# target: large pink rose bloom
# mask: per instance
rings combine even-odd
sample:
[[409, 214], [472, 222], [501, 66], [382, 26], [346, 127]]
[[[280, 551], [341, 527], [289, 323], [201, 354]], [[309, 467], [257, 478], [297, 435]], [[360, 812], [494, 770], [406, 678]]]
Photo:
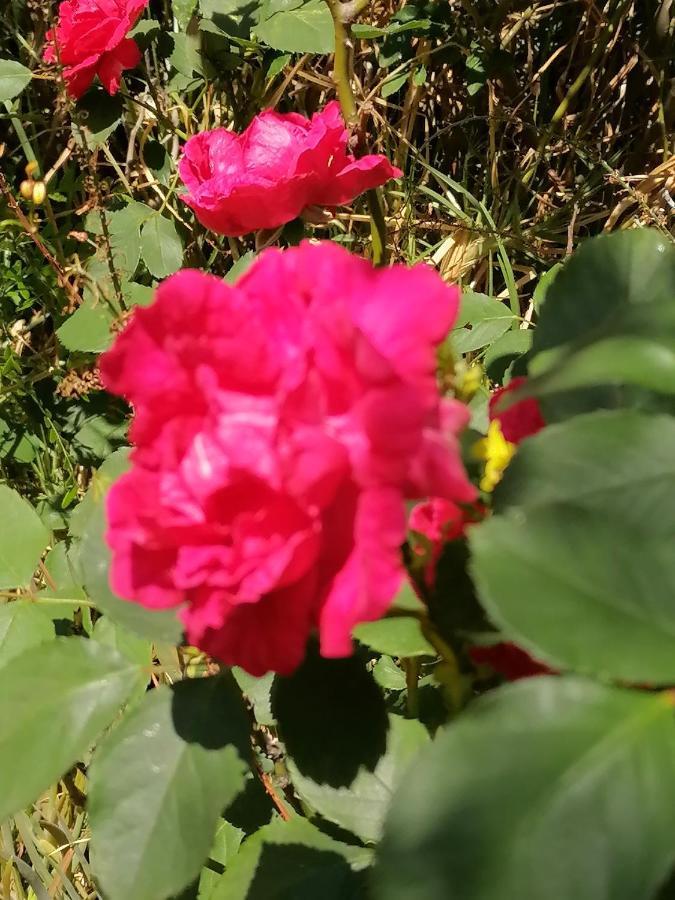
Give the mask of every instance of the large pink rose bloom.
[[304, 245], [285, 251], [267, 250], [234, 287], [203, 273], [184, 270], [161, 284], [152, 307], [139, 309], [100, 364], [106, 388], [128, 399], [134, 406], [132, 469], [112, 487], [108, 501], [108, 541], [113, 551], [111, 582], [116, 593], [154, 609], [182, 605], [181, 614], [189, 641], [228, 664], [238, 664], [256, 676], [270, 670], [288, 674], [301, 662], [310, 632], [318, 628], [323, 656], [339, 657], [351, 654], [353, 626], [384, 615], [402, 579], [401, 547], [406, 533], [405, 500], [431, 495], [465, 503], [476, 497], [461, 462], [456, 436], [468, 420], [467, 408], [453, 400], [440, 400], [435, 381], [435, 349], [455, 321], [459, 294], [428, 267], [377, 269], [333, 244]]
[[134, 26], [149, 0], [63, 0], [59, 7], [59, 18], [56, 28], [48, 31], [44, 57], [47, 63], [60, 61], [68, 91], [73, 98], [79, 99], [97, 75], [108, 93], [112, 95], [118, 91], [123, 70], [133, 68], [140, 62], [141, 54], [137, 44], [126, 35]]
[[222, 128], [198, 134], [186, 142], [179, 166], [180, 175], [189, 192], [181, 197], [194, 211], [198, 219], [205, 227], [224, 235], [239, 236], [261, 229], [275, 228], [298, 217], [306, 207], [334, 207], [349, 203], [358, 195], [403, 174], [382, 155], [368, 155], [357, 159], [348, 152], [348, 133], [337, 102], [332, 102], [310, 119], [294, 113], [284, 114], [266, 111], [256, 117], [241, 135]]

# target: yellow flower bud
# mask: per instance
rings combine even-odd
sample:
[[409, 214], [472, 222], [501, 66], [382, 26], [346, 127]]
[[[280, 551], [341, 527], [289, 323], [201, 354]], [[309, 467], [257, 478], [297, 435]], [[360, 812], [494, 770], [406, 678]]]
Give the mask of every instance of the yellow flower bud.
[[24, 180], [20, 186], [20, 192], [22, 197], [26, 200], [31, 200], [33, 195], [33, 181], [29, 180]]
[[46, 197], [47, 192], [45, 183], [42, 181], [36, 181], [33, 185], [32, 195], [33, 203], [37, 205], [41, 205], [44, 201]]
[[38, 169], [38, 165], [37, 161], [33, 160], [28, 162], [25, 167], [25, 171], [26, 175], [30, 178]]

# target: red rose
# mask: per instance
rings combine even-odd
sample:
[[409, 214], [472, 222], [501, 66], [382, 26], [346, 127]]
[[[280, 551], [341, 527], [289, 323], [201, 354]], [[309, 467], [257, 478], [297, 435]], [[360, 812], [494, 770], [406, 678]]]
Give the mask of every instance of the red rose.
[[469, 504], [477, 493], [464, 472], [457, 436], [470, 417], [464, 404], [440, 397], [435, 379], [436, 349], [456, 319], [459, 294], [426, 265], [378, 269], [333, 244], [303, 244], [287, 251], [266, 250], [234, 287], [201, 272], [184, 271], [163, 282], [151, 307], [139, 309], [100, 362], [101, 376], [107, 388], [134, 404], [132, 469], [112, 487], [108, 500], [108, 541], [113, 551], [111, 581], [118, 594], [151, 608], [179, 606], [190, 642], [229, 664], [239, 664], [256, 676], [270, 669], [287, 674], [301, 661], [310, 632], [317, 627], [324, 657], [349, 656], [354, 625], [383, 616], [404, 577], [401, 548], [405, 540], [405, 500], [430, 495]]
[[295, 113], [281, 114], [268, 110], [256, 117], [241, 135], [222, 128], [197, 134], [186, 143], [179, 165], [180, 175], [189, 191], [181, 197], [194, 211], [199, 221], [206, 227], [220, 234], [238, 236], [262, 229], [276, 228], [296, 218], [308, 207], [334, 207], [351, 202], [356, 196], [403, 174], [382, 155], [369, 155], [356, 159], [348, 150], [348, 131], [335, 100], [310, 119]]
[[478, 665], [487, 665], [510, 681], [545, 674], [556, 674], [554, 670], [533, 658], [525, 651], [513, 643], [502, 642], [487, 646], [476, 646], [469, 648], [469, 653], [474, 663]]
[[512, 379], [506, 387], [499, 388], [491, 395], [489, 403], [489, 416], [491, 421], [498, 419], [504, 439], [511, 443], [517, 444], [525, 438], [535, 434], [545, 427], [546, 423], [543, 418], [538, 401], [534, 398], [528, 398], [509, 404], [501, 402], [506, 396], [526, 384], [526, 377], [517, 377]]
[[141, 54], [135, 42], [126, 36], [137, 21], [149, 0], [63, 0], [59, 7], [59, 19], [55, 28], [46, 32], [47, 44], [44, 50], [44, 60], [49, 63], [59, 61], [63, 67], [63, 75], [70, 95], [78, 100], [97, 76], [109, 94], [114, 95], [119, 88], [122, 71], [134, 67], [140, 62]]
[[432, 497], [415, 505], [409, 514], [408, 528], [425, 539], [426, 547], [419, 544], [413, 547], [415, 553], [424, 559], [424, 579], [427, 586], [432, 587], [436, 577], [436, 566], [442, 554], [444, 545], [464, 537], [468, 527], [481, 521], [485, 517], [486, 509], [479, 501], [467, 506], [462, 507], [446, 498]]

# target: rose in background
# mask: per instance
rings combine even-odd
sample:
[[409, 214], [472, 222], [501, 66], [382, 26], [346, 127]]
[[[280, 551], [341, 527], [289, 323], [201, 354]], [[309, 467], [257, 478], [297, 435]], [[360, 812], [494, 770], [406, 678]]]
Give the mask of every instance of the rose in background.
[[134, 406], [132, 470], [113, 486], [108, 500], [108, 541], [113, 551], [112, 585], [120, 595], [155, 609], [184, 605], [182, 615], [189, 641], [216, 657], [256, 674], [292, 671], [302, 659], [310, 632], [318, 627], [322, 655], [337, 657], [351, 654], [354, 625], [384, 615], [403, 577], [401, 548], [406, 536], [405, 499], [431, 495], [466, 504], [477, 495], [464, 470], [456, 437], [470, 417], [463, 403], [440, 399], [435, 377], [436, 349], [455, 321], [460, 294], [426, 266], [379, 269], [332, 244], [304, 245], [287, 251], [267, 250], [234, 287], [203, 273], [184, 271], [163, 283], [151, 308], [139, 309], [101, 362], [101, 375], [108, 389], [128, 399]]
[[382, 155], [367, 155], [356, 159], [349, 151], [349, 136], [338, 103], [333, 101], [310, 119], [295, 113], [281, 114], [267, 110], [256, 117], [241, 135], [222, 128], [197, 134], [186, 143], [179, 165], [180, 175], [188, 191], [182, 198], [194, 211], [199, 221], [206, 227], [218, 233], [234, 237], [262, 229], [276, 228], [294, 219], [309, 207], [331, 208], [349, 203], [360, 194], [403, 174]]
[[126, 36], [136, 23], [149, 0], [64, 0], [59, 7], [59, 17], [56, 27], [46, 33], [47, 42], [44, 52], [44, 58], [47, 63], [59, 62], [63, 67], [63, 75], [69, 94], [75, 99], [79, 99], [91, 84], [97, 74], [106, 91], [112, 96], [118, 91], [123, 70], [136, 67], [142, 58], [136, 42]]
[[[418, 504], [410, 511], [408, 526], [423, 543], [414, 543], [414, 550], [423, 557], [425, 583], [432, 589], [436, 578], [436, 568], [445, 545], [453, 541], [464, 539], [468, 528], [482, 520], [488, 509], [479, 502], [463, 507], [444, 498], [433, 497]], [[507, 448], [507, 452], [492, 475], [498, 480], [520, 441], [538, 432], [546, 426], [538, 402], [532, 397], [508, 404], [508, 396], [525, 386], [527, 379], [519, 376], [511, 380], [507, 386], [496, 389], [490, 397], [489, 406], [490, 428], [493, 434], [480, 442], [489, 448], [496, 443]], [[542, 674], [551, 674], [553, 670], [532, 657], [524, 650], [509, 641], [470, 647], [469, 654], [475, 664], [488, 666], [510, 681]], [[488, 454], [487, 465], [495, 462]], [[451, 592], [446, 601], [452, 603]], [[491, 490], [493, 478], [489, 476]]]
[[491, 395], [489, 403], [489, 417], [491, 422], [498, 421], [504, 438], [510, 443], [516, 445], [526, 438], [535, 434], [546, 426], [538, 401], [534, 398], [529, 397], [514, 401], [509, 396], [525, 386], [528, 378], [521, 376], [511, 379], [507, 386], [496, 389]]
[[489, 423], [487, 435], [476, 443], [473, 449], [475, 457], [484, 461], [484, 469], [480, 484], [481, 489], [489, 494], [500, 481], [515, 452], [520, 441], [538, 432], [546, 425], [538, 401], [534, 398], [527, 397], [515, 401], [509, 396], [523, 388], [527, 380], [524, 376], [511, 379], [508, 385], [495, 390], [490, 398], [488, 411], [489, 415]]

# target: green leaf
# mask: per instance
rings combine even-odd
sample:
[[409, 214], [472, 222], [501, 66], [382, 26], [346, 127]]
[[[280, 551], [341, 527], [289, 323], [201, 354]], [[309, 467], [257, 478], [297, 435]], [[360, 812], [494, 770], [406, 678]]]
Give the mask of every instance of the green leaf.
[[353, 636], [361, 642], [377, 652], [398, 657], [406, 657], [426, 655], [435, 655], [435, 651], [423, 635], [419, 620], [414, 617], [398, 617], [384, 618], [374, 622], [363, 623], [354, 629]]
[[306, 820], [296, 816], [287, 822], [278, 819], [260, 829], [246, 841], [216, 886], [210, 900], [308, 900], [362, 900], [366, 893], [359, 888], [362, 883], [357, 874], [366, 868], [370, 860], [370, 852], [366, 849], [343, 844], [324, 834]]
[[112, 343], [111, 325], [116, 317], [111, 309], [102, 302], [96, 302], [88, 298], [78, 308], [57, 330], [57, 335], [62, 345], [70, 351], [74, 351], [100, 353], [107, 349]]
[[483, 358], [483, 362], [488, 374], [492, 375], [491, 368], [500, 360], [502, 368], [500, 376], [505, 368], [504, 359], [520, 356], [529, 351], [532, 345], [533, 335], [533, 329], [519, 329], [517, 330], [508, 330], [488, 347]]
[[83, 536], [94, 513], [101, 507], [108, 489], [115, 480], [129, 469], [129, 448], [121, 448], [110, 455], [92, 475], [87, 492], [82, 500], [74, 510], [70, 517], [69, 530], [71, 536], [76, 537]]
[[529, 372], [534, 379], [541, 375], [539, 382], [532, 382], [532, 387], [538, 396], [570, 390], [574, 388], [607, 384], [627, 384], [634, 385], [656, 392], [675, 394], [675, 340], [668, 336], [652, 339], [635, 336], [616, 336], [577, 350], [571, 355], [564, 351], [552, 350], [539, 354], [530, 365]]
[[483, 88], [487, 81], [488, 76], [486, 68], [485, 51], [470, 53], [466, 60], [466, 73], [467, 91], [470, 96], [473, 96]]
[[53, 624], [49, 617], [35, 603], [24, 601], [14, 601], [0, 606], [0, 667], [27, 649], [55, 638], [55, 633]]
[[0, 483], [0, 508], [2, 512], [0, 519], [0, 589], [21, 587], [30, 583], [41, 556], [50, 538], [50, 534], [41, 521], [32, 506], [13, 489]]
[[292, 56], [288, 53], [283, 53], [272, 60], [266, 73], [266, 79], [271, 80], [281, 73], [286, 66], [290, 63]]
[[271, 693], [274, 674], [270, 672], [260, 678], [252, 676], [239, 667], [233, 667], [232, 672], [234, 677], [242, 692], [246, 697], [253, 708], [256, 721], [260, 724], [270, 726], [277, 725], [273, 714], [271, 704]]
[[73, 134], [79, 144], [92, 148], [104, 144], [120, 123], [124, 110], [124, 106], [122, 98], [118, 96], [110, 97], [102, 87], [96, 86], [88, 91], [78, 102], [78, 110], [77, 121], [73, 121]]
[[32, 647], [13, 659], [0, 673], [0, 821], [29, 804], [86, 753], [93, 742], [110, 721], [144, 676], [140, 669], [107, 647], [82, 638], [58, 638], [53, 641]]
[[650, 416], [633, 411], [597, 412], [548, 428], [523, 443], [495, 496], [496, 510], [505, 511], [471, 530], [472, 570], [481, 600], [492, 620], [510, 637], [550, 664], [634, 682], [672, 683], [675, 679], [675, 611], [672, 600], [675, 578], [675, 556], [672, 552], [672, 535], [675, 528], [675, 419], [665, 416]]
[[403, 72], [389, 77], [383, 82], [380, 90], [380, 94], [383, 99], [385, 99], [394, 94], [399, 90], [407, 83], [409, 75], [408, 72]]
[[289, 769], [294, 787], [301, 799], [328, 820], [355, 834], [364, 842], [373, 843], [379, 840], [384, 820], [392, 797], [410, 761], [429, 740], [428, 732], [420, 722], [391, 715], [386, 751], [372, 773], [362, 769], [350, 785], [337, 788], [324, 784], [318, 784], [301, 773], [291, 760]]
[[670, 802], [675, 786], [675, 724], [671, 696], [623, 691], [574, 678], [533, 678], [488, 695], [453, 724], [447, 727], [411, 767], [393, 802], [378, 853], [379, 863], [372, 881], [376, 900], [446, 900], [451, 896], [467, 900], [513, 900], [517, 898], [556, 900], [633, 900], [651, 897], [668, 873], [675, 859], [672, 835], [675, 825], [675, 806]]
[[325, 659], [312, 645], [303, 664], [291, 676], [275, 678], [272, 694], [272, 709], [288, 752], [301, 772], [314, 781], [338, 787], [352, 783], [361, 767], [373, 771], [385, 750], [388, 722], [382, 694], [359, 654], [343, 659]]
[[638, 535], [666, 537], [675, 530], [675, 418], [666, 415], [654, 416], [634, 410], [597, 411], [548, 427], [522, 443], [495, 492], [495, 508], [499, 513], [509, 508], [530, 510], [556, 504], [570, 505], [605, 516], [608, 521], [620, 522]]
[[12, 99], [21, 93], [32, 79], [32, 74], [30, 70], [15, 60], [5, 59], [0, 59], [0, 101], [7, 101]]
[[256, 35], [272, 49], [290, 52], [331, 54], [334, 49], [334, 32], [331, 14], [324, 0], [268, 0], [262, 5], [260, 21], [255, 27]]
[[183, 258], [183, 249], [181, 241], [173, 221], [157, 214], [143, 224], [141, 231], [141, 254], [148, 269], [155, 278], [161, 279], [181, 269]]
[[151, 286], [147, 286], [132, 282], [128, 282], [123, 287], [125, 300], [129, 306], [140, 306], [144, 307], [148, 306], [153, 302], [155, 294], [155, 287]]
[[646, 538], [617, 522], [567, 506], [549, 507], [545, 510], [521, 511], [492, 519], [470, 536], [473, 553], [473, 571], [481, 599], [492, 621], [507, 635], [549, 665], [628, 681], [667, 684], [675, 682], [675, 610], [671, 601], [675, 584], [675, 555], [672, 551], [672, 537]]
[[185, 31], [191, 20], [195, 12], [197, 5], [197, 0], [172, 0], [173, 11], [179, 26], [181, 30]]
[[44, 561], [44, 566], [49, 578], [49, 583], [37, 593], [40, 611], [52, 619], [72, 618], [73, 613], [81, 606], [81, 602], [87, 598], [81, 584], [72, 552], [68, 547], [65, 541], [61, 541], [50, 550]]
[[[469, 291], [463, 291], [460, 309], [455, 328], [452, 333], [452, 346], [455, 353], [462, 354], [476, 350], [491, 344], [507, 332], [516, 318], [505, 304], [489, 296]], [[471, 324], [471, 330], [462, 326]]]
[[153, 653], [152, 643], [130, 632], [118, 625], [109, 616], [101, 616], [95, 623], [92, 635], [93, 639], [116, 650], [120, 654], [136, 664], [150, 667], [152, 663]]
[[109, 233], [111, 250], [116, 270], [127, 280], [134, 276], [140, 257], [140, 228], [145, 221], [156, 215], [156, 212], [144, 204], [133, 201], [122, 209], [108, 214], [107, 223]]
[[[210, 859], [215, 861], [225, 868], [229, 866], [239, 850], [245, 834], [241, 829], [234, 826], [224, 819], [220, 819], [216, 829], [215, 835], [209, 855]], [[197, 900], [212, 900], [212, 894], [217, 883], [220, 879], [220, 875], [211, 868], [204, 867], [200, 874]]]
[[563, 267], [563, 263], [556, 263], [553, 267], [540, 276], [533, 294], [533, 303], [536, 310], [539, 311], [546, 299], [548, 292], [556, 277]]
[[240, 695], [229, 676], [185, 681], [151, 691], [98, 748], [91, 767], [89, 809], [92, 838], [92, 866], [106, 896], [112, 900], [164, 900], [190, 883], [197, 875], [211, 847], [218, 818], [243, 787], [249, 752], [248, 723]]
[[199, 34], [185, 34], [177, 33], [172, 35], [174, 49], [170, 57], [171, 65], [181, 74], [189, 78], [204, 74], [201, 53], [201, 43]]
[[254, 261], [257, 255], [254, 251], [250, 250], [239, 257], [239, 259], [235, 261], [226, 274], [224, 280], [229, 284], [235, 284], [240, 277], [246, 272]]
[[531, 387], [541, 393], [566, 390], [578, 386], [598, 384], [636, 384], [654, 390], [675, 394], [675, 247], [656, 230], [638, 229], [606, 235], [586, 241], [564, 265], [549, 286], [534, 338], [531, 373], [538, 377]]
[[393, 691], [402, 691], [406, 689], [406, 679], [405, 674], [394, 662], [390, 656], [381, 656], [377, 662], [373, 670], [374, 678], [379, 685], [386, 690]]

